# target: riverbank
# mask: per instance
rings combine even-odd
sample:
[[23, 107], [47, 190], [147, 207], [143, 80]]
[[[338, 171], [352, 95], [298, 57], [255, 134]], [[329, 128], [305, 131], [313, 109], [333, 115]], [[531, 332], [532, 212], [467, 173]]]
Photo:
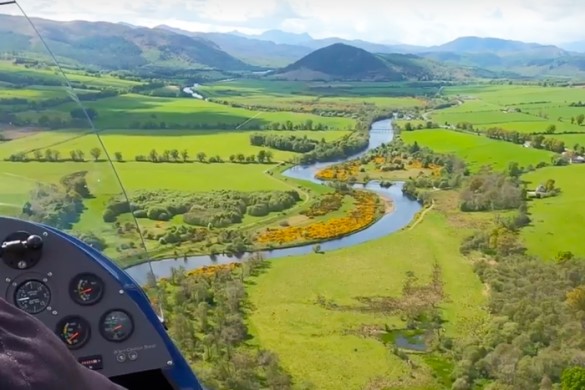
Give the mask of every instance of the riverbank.
[[[355, 188], [368, 190], [391, 200], [392, 210], [386, 213], [375, 222], [363, 229], [352, 233], [344, 237], [285, 248], [274, 249], [260, 252], [268, 259], [273, 259], [313, 253], [315, 244], [319, 244], [322, 251], [331, 251], [352, 246], [386, 236], [400, 230], [411, 222], [417, 213], [422, 207], [419, 203], [406, 197], [402, 192], [403, 182], [396, 182], [389, 188], [381, 188], [378, 182], [372, 181], [365, 186], [356, 184]], [[181, 267], [190, 270], [210, 265], [231, 263], [251, 254], [247, 252], [241, 256], [219, 255], [212, 256], [206, 255], [181, 257], [180, 259], [171, 258], [153, 261], [146, 261], [125, 269], [138, 283], [146, 283], [147, 275], [152, 271], [158, 277], [168, 277], [174, 269]], [[300, 185], [308, 185], [308, 188], [323, 188], [323, 182], [315, 178], [316, 172], [324, 167], [340, 163], [338, 162], [328, 162], [288, 168], [280, 174], [288, 180], [292, 180]], [[364, 155], [368, 151], [392, 140], [394, 136], [391, 120], [383, 120], [373, 124], [370, 133], [370, 141], [368, 149], [344, 160], [349, 161]]]
[[383, 203], [384, 207], [384, 213], [387, 214], [394, 212], [395, 208], [394, 203], [391, 198], [388, 197], [382, 194], [378, 194], [379, 197]]
[[[384, 378], [385, 388], [400, 389], [439, 389], [439, 373], [434, 370], [435, 365], [427, 365], [423, 356], [408, 356], [417, 364], [416, 369], [390, 351], [381, 338], [365, 330], [373, 329], [385, 334], [386, 327], [398, 329], [404, 328], [402, 313], [391, 313], [367, 307], [367, 298], [400, 298], [408, 274], [413, 273], [423, 285], [431, 278], [433, 266], [439, 263], [447, 299], [441, 303], [442, 318], [446, 319], [444, 337], [464, 337], [475, 331], [479, 319], [485, 318], [483, 286], [473, 270], [473, 265], [459, 252], [460, 240], [467, 234], [458, 221], [448, 218], [449, 213], [461, 214], [452, 200], [456, 193], [445, 193], [437, 200], [440, 204], [427, 212], [414, 229], [404, 229], [376, 240], [330, 252], [291, 257], [273, 262], [267, 272], [255, 278], [247, 288], [250, 301], [255, 309], [249, 313], [247, 322], [255, 341], [262, 347], [277, 352], [284, 369], [291, 373], [293, 380], [309, 382], [316, 388], [325, 390], [370, 388], [375, 378]], [[447, 357], [437, 356], [441, 364], [448, 364]]]

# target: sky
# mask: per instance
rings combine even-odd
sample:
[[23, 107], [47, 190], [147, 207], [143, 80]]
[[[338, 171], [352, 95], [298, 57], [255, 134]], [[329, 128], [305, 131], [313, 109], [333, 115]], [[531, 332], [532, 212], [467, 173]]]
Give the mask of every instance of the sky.
[[[17, 0], [29, 15], [59, 20], [81, 20], [122, 22], [151, 27], [163, 24], [192, 31], [211, 32], [227, 32], [236, 30], [250, 34], [258, 34], [271, 28], [297, 33], [308, 33], [315, 38], [338, 37], [348, 39], [361, 39], [374, 42], [425, 45], [441, 44], [461, 36], [475, 36], [492, 37], [550, 44], [557, 44], [585, 40], [585, 29], [583, 25], [583, 12], [585, 0], [95, 0]], [[6, 8], [14, 6], [0, 8], [2, 13], [14, 13]]]

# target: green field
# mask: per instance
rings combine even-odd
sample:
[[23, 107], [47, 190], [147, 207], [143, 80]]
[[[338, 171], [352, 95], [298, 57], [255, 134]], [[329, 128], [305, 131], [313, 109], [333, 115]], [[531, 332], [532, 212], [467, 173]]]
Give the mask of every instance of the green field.
[[468, 164], [471, 170], [476, 170], [485, 165], [491, 165], [494, 169], [501, 170], [507, 167], [510, 162], [514, 161], [525, 167], [543, 162], [549, 163], [554, 153], [542, 150], [527, 148], [514, 144], [490, 139], [484, 136], [439, 129], [431, 130], [403, 131], [400, 136], [408, 143], [418, 142], [422, 146], [428, 147], [439, 153], [452, 153], [465, 160]]
[[[314, 302], [319, 295], [341, 304], [356, 304], [355, 296], [399, 296], [406, 271], [414, 271], [423, 283], [429, 277], [432, 264], [435, 260], [442, 266], [448, 299], [443, 305], [447, 334], [463, 337], [474, 327], [472, 319], [483, 316], [482, 305], [484, 299], [481, 283], [473, 272], [471, 263], [458, 253], [462, 231], [449, 225], [445, 217], [432, 211], [416, 229], [397, 233], [380, 240], [324, 254], [281, 259], [272, 262], [270, 270], [256, 279], [249, 289], [250, 299], [255, 309], [249, 317], [249, 324], [256, 341], [261, 347], [276, 351], [284, 367], [300, 382], [308, 381], [318, 389], [363, 389], [371, 379], [381, 376], [392, 378], [408, 377], [407, 365], [395, 356], [377, 340], [344, 333], [365, 325], [403, 325], [398, 317], [347, 311], [326, 310]], [[415, 385], [402, 384], [410, 389], [437, 389], [430, 377]]]
[[492, 104], [500, 106], [512, 106], [540, 104], [566, 104], [581, 100], [585, 100], [585, 89], [581, 87], [548, 87], [536, 86], [514, 85], [491, 85], [486, 83], [482, 84], [447, 87], [444, 92], [446, 96], [452, 96], [473, 97]]
[[[195, 160], [198, 152], [205, 152], [208, 158], [217, 155], [227, 161], [232, 154], [242, 153], [246, 155], [256, 154], [261, 150], [269, 150], [269, 148], [250, 145], [249, 137], [258, 131], [193, 130], [110, 130], [101, 132], [100, 137], [113, 160], [115, 152], [121, 152], [125, 161], [133, 161], [137, 155], [147, 156], [151, 150], [156, 149], [159, 154], [166, 150], [176, 149], [180, 151], [185, 150], [189, 152], [189, 160]], [[89, 152], [93, 147], [101, 147], [99, 140], [95, 134], [79, 130], [75, 131], [64, 130], [62, 131], [47, 131], [0, 144], [0, 158], [5, 158], [16, 152], [50, 148], [59, 151], [62, 159], [68, 159], [72, 150], [83, 150], [86, 159], [91, 159]], [[286, 136], [306, 137], [310, 139], [331, 141], [340, 138], [350, 132], [330, 130], [331, 131], [265, 131], [271, 134]], [[270, 149], [276, 161], [281, 160], [288, 160], [298, 154], [292, 152]]]
[[[90, 75], [80, 71], [74, 71], [65, 69], [65, 74], [68, 80], [76, 84], [84, 84], [88, 86], [99, 87], [128, 88], [141, 84], [139, 82], [128, 80], [124, 80], [107, 74], [97, 75]], [[0, 73], [10, 73], [16, 76], [23, 77], [29, 77], [35, 79], [50, 80], [57, 81], [65, 85], [65, 80], [63, 76], [56, 67], [28, 68], [21, 65], [15, 65], [14, 63], [0, 60]], [[62, 95], [65, 96], [65, 90]]]
[[477, 85], [450, 87], [445, 88], [445, 95], [460, 98], [464, 103], [460, 105], [437, 111], [432, 114], [432, 119], [441, 124], [447, 122], [454, 125], [460, 122], [468, 122], [474, 124], [475, 128], [484, 129], [491, 127], [499, 127], [509, 130], [531, 133], [545, 131], [549, 125], [556, 125], [556, 133], [569, 132], [585, 132], [585, 126], [579, 126], [571, 123], [571, 118], [585, 113], [585, 108], [569, 107], [570, 103], [581, 101], [585, 101], [585, 88], [575, 87], [555, 87], [504, 85], [494, 85], [484, 84]]
[[[315, 124], [321, 123], [332, 128], [345, 130], [354, 126], [354, 120], [347, 118], [334, 118], [300, 113], [252, 111], [195, 99], [185, 98], [160, 98], [131, 94], [113, 97], [93, 102], [86, 102], [84, 106], [97, 110], [98, 114], [96, 125], [101, 129], [129, 128], [134, 127], [136, 122], [142, 123], [149, 122], [155, 123], [157, 127], [164, 121], [166, 127], [171, 128], [175, 125], [189, 126], [195, 124], [215, 125], [224, 124], [234, 129], [245, 124], [248, 128], [257, 128], [275, 121], [281, 123], [291, 120], [294, 124], [304, 123], [308, 120], [312, 120]], [[39, 113], [32, 111], [20, 114], [21, 118], [36, 119], [42, 115], [67, 119], [71, 110], [77, 107], [73, 102]]]
[[[36, 101], [51, 98], [62, 98], [67, 97], [67, 95], [62, 87], [39, 86], [31, 87], [26, 89], [14, 88], [2, 88], [0, 85], [0, 99], [22, 98]], [[75, 93], [90, 93], [94, 91], [89, 90], [75, 89]]]
[[553, 137], [561, 140], [565, 143], [566, 147], [572, 149], [577, 144], [581, 146], [585, 146], [585, 134], [565, 134], [561, 135], [556, 135]]
[[529, 188], [533, 189], [540, 184], [552, 179], [556, 181], [556, 186], [562, 190], [561, 194], [556, 197], [534, 200], [529, 203], [529, 210], [532, 223], [521, 231], [530, 253], [540, 256], [547, 260], [552, 260], [561, 251], [570, 251], [579, 256], [585, 256], [585, 247], [583, 243], [583, 231], [582, 227], [585, 223], [585, 182], [581, 179], [585, 173], [585, 165], [572, 165], [567, 167], [549, 167], [525, 175], [521, 178], [529, 183]]
[[281, 109], [301, 108], [308, 112], [315, 110], [325, 111], [330, 110], [343, 110], [354, 111], [359, 110], [360, 106], [374, 105], [382, 109], [394, 109], [409, 108], [426, 105], [423, 99], [406, 96], [396, 96], [398, 91], [404, 91], [405, 86], [398, 83], [366, 83], [362, 82], [348, 83], [331, 83], [319, 82], [299, 83], [284, 81], [232, 80], [202, 86], [199, 90], [205, 97], [246, 105], [253, 105], [265, 107], [273, 107]]

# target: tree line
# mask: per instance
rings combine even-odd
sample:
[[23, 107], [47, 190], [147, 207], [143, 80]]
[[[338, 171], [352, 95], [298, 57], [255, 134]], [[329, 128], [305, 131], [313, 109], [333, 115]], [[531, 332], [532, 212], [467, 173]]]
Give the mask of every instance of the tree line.
[[[90, 150], [88, 155], [81, 149], [70, 150], [68, 155], [63, 155], [61, 151], [49, 148], [44, 150], [38, 149], [31, 152], [20, 152], [12, 154], [5, 159], [5, 161], [16, 162], [63, 162], [67, 161], [76, 162], [85, 162], [92, 159], [94, 162], [107, 161], [101, 158], [103, 151], [101, 148], [95, 147]], [[189, 151], [185, 149], [181, 150], [175, 149], [165, 150], [159, 153], [156, 149], [152, 149], [148, 155], [138, 155], [133, 159], [137, 162], [166, 163], [187, 163], [195, 161], [202, 163], [225, 163], [226, 160], [218, 155], [209, 156], [204, 152], [198, 152], [195, 156], [195, 160], [191, 159]], [[257, 163], [262, 164], [272, 164], [274, 156], [271, 150], [261, 150], [255, 154], [245, 155], [241, 153], [229, 155], [228, 161], [232, 163], [251, 164]], [[117, 151], [112, 154], [114, 160], [121, 163], [126, 161], [122, 153]]]
[[510, 226], [509, 221], [496, 221], [496, 225], [490, 232], [476, 232], [462, 243], [462, 252], [468, 254], [478, 249], [488, 256], [475, 262], [475, 269], [482, 282], [490, 286], [488, 306], [491, 317], [471, 320], [468, 325], [473, 331], [468, 338], [456, 340], [453, 348], [456, 364], [453, 374], [455, 381], [452, 388], [456, 390], [470, 390], [476, 385], [490, 383], [486, 389], [582, 389], [585, 385], [582, 352], [585, 341], [585, 324], [582, 319], [585, 314], [585, 262], [569, 252], [560, 253], [555, 262], [547, 261], [526, 255], [518, 233], [518, 225]]
[[196, 367], [200, 379], [207, 388], [251, 390], [261, 389], [288, 390], [293, 385], [290, 376], [283, 370], [275, 353], [248, 345], [249, 331], [246, 324], [247, 299], [245, 284], [249, 278], [262, 272], [266, 266], [264, 258], [260, 255], [253, 255], [243, 261], [241, 266], [229, 266], [204, 269], [189, 274], [183, 269], [174, 269], [170, 278], [157, 282], [152, 274], [145, 289], [153, 301], [165, 310], [170, 335], [177, 344], [188, 361]]
[[256, 133], [251, 135], [250, 136], [250, 144], [254, 146], [266, 146], [274, 149], [299, 153], [306, 153], [315, 149], [317, 144], [325, 142], [324, 138], [320, 141], [309, 139], [306, 135], [302, 137], [298, 137], [294, 135], [286, 136], [271, 134], [266, 135], [261, 133]]
[[159, 191], [139, 191], [132, 195], [129, 204], [124, 198], [114, 197], [108, 203], [103, 215], [105, 222], [115, 222], [118, 216], [131, 212], [137, 218], [146, 218], [157, 221], [167, 221], [178, 215], [183, 215], [184, 224], [196, 226], [222, 228], [241, 222], [245, 215], [261, 217], [274, 212], [280, 212], [291, 208], [301, 199], [299, 193], [295, 191], [269, 191], [248, 193], [228, 190], [205, 193], [188, 193], [161, 190]]
[[517, 144], [524, 144], [529, 142], [531, 147], [538, 149], [542, 149], [558, 153], [564, 152], [566, 147], [565, 142], [561, 140], [553, 138], [548, 138], [541, 134], [528, 134], [515, 131], [506, 130], [501, 128], [490, 128], [485, 131], [485, 133], [488, 138], [510, 142]]
[[30, 193], [28, 200], [23, 206], [21, 218], [49, 225], [59, 229], [70, 229], [74, 223], [79, 221], [80, 216], [84, 209], [83, 200], [93, 197], [89, 191], [85, 177], [87, 173], [86, 171], [81, 171], [62, 177], [59, 184], [38, 184]]

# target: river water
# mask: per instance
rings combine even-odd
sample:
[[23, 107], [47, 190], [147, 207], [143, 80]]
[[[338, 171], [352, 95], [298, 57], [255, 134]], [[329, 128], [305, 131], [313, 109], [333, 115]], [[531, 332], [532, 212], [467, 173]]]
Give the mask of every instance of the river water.
[[[378, 182], [370, 182], [365, 188], [391, 199], [393, 203], [393, 210], [381, 218], [369, 227], [359, 232], [342, 238], [320, 243], [321, 250], [326, 252], [356, 245], [386, 236], [401, 229], [410, 223], [421, 207], [419, 203], [410, 199], [403, 195], [402, 190], [403, 182], [397, 182], [388, 189], [381, 188]], [[182, 267], [188, 270], [196, 269], [208, 265], [231, 263], [240, 259], [236, 257], [224, 255], [211, 256], [207, 255], [187, 257], [187, 259], [169, 259], [154, 261], [127, 268], [126, 272], [140, 284], [146, 283], [148, 272], [152, 269], [157, 278], [171, 276], [171, 269]], [[394, 135], [391, 120], [381, 120], [373, 124], [370, 133], [370, 142], [367, 150], [343, 160], [348, 161], [359, 157], [368, 151], [392, 140]], [[314, 177], [319, 170], [339, 162], [313, 164], [308, 166], [294, 166], [282, 174], [288, 177], [305, 180], [317, 183], [323, 183]], [[312, 253], [314, 244], [290, 248], [276, 249], [269, 251], [264, 251], [263, 254], [267, 260]], [[364, 188], [364, 185], [356, 185], [355, 188]]]

